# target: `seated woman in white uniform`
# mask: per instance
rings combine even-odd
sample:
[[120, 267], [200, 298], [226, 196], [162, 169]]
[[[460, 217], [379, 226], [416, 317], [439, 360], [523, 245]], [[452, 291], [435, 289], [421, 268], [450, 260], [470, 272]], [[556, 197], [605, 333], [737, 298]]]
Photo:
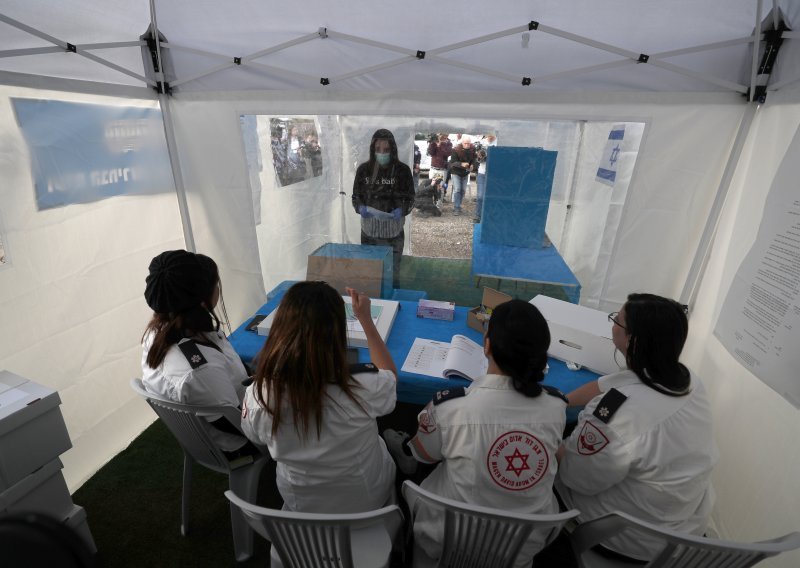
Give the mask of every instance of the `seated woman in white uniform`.
[[[521, 300], [512, 300], [495, 307], [484, 340], [484, 351], [488, 359], [488, 374], [474, 381], [468, 389], [454, 388], [439, 392], [419, 415], [419, 427], [414, 439], [402, 441], [403, 434], [387, 430], [384, 436], [404, 473], [412, 473], [411, 454], [419, 463], [439, 463], [435, 470], [421, 482], [421, 487], [449, 499], [520, 513], [556, 513], [559, 506], [552, 489], [557, 467], [555, 455], [561, 441], [566, 419], [566, 399], [558, 390], [541, 384], [545, 377], [550, 336], [547, 322], [535, 306]], [[417, 514], [414, 523], [414, 566], [437, 566], [443, 538], [443, 514], [422, 508]], [[535, 531], [524, 546], [514, 565], [530, 567], [534, 556], [553, 535], [548, 531]]]
[[341, 295], [325, 282], [299, 282], [291, 287], [281, 300], [266, 342], [259, 355], [253, 384], [247, 389], [242, 409], [242, 426], [246, 435], [255, 442], [266, 446], [277, 463], [277, 485], [287, 510], [320, 513], [352, 513], [376, 509], [394, 501], [395, 466], [378, 432], [376, 418], [391, 413], [396, 403], [396, 367], [372, 320], [369, 297], [349, 288], [354, 314], [366, 334], [372, 363], [348, 367], [345, 305]]
[[[181, 250], [163, 252], [150, 262], [144, 297], [154, 313], [143, 335], [142, 381], [147, 391], [174, 401], [194, 405], [230, 406], [239, 409], [245, 389], [241, 382], [249, 377], [242, 361], [220, 329], [220, 322], [213, 310], [220, 299], [220, 279], [216, 263], [210, 257]], [[209, 433], [225, 451], [234, 452], [233, 458], [246, 449], [254, 449], [240, 433], [221, 416], [209, 417]]]
[[[712, 432], [710, 408], [702, 382], [678, 361], [688, 333], [688, 321], [683, 306], [672, 300], [649, 294], [631, 294], [619, 313], [611, 313], [613, 343], [624, 356], [628, 368], [585, 385], [567, 395], [571, 406], [584, 406], [575, 429], [559, 451], [559, 469], [556, 488], [567, 507], [581, 510], [579, 521], [586, 521], [613, 511], [623, 511], [643, 520], [674, 530], [703, 534], [715, 498], [709, 477], [718, 455]], [[645, 562], [653, 558], [661, 547], [657, 541], [642, 534], [627, 531], [602, 543], [601, 553]]]

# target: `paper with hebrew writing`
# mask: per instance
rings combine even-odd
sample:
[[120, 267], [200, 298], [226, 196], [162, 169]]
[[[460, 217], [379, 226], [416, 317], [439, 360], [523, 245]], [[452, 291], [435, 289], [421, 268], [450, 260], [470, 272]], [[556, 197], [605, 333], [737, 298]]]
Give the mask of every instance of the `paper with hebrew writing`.
[[737, 271], [722, 307], [714, 333], [730, 354], [755, 375], [794, 405], [800, 409], [800, 348], [800, 194], [797, 190], [797, 181], [800, 177], [800, 130], [798, 130], [776, 174], [768, 195], [756, 240]]

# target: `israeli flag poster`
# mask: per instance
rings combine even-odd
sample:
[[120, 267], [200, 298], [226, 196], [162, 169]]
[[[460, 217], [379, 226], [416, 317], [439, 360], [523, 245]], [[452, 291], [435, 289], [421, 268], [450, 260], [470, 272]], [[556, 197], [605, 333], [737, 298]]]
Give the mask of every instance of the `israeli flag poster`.
[[603, 155], [595, 177], [597, 181], [606, 185], [613, 187], [616, 181], [617, 169], [617, 165], [620, 155], [625, 132], [625, 124], [615, 124], [611, 129]]

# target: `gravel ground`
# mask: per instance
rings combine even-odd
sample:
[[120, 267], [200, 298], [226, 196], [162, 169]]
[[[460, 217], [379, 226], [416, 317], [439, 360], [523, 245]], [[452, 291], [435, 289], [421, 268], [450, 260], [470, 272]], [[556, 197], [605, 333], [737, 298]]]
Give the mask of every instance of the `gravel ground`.
[[[447, 258], [468, 259], [472, 257], [473, 218], [475, 207], [475, 184], [474, 180], [470, 183], [469, 190], [462, 203], [462, 214], [454, 217], [452, 201], [447, 201], [442, 204], [442, 217], [422, 217], [415, 211], [411, 216], [411, 237], [410, 254], [416, 256], [438, 258]], [[451, 199], [449, 190], [446, 198]]]

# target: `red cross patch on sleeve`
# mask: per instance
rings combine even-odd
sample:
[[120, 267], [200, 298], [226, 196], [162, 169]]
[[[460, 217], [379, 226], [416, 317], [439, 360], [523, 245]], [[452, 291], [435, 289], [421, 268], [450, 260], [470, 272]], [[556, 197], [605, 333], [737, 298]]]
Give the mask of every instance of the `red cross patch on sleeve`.
[[608, 445], [609, 441], [603, 432], [592, 423], [587, 421], [581, 430], [577, 442], [577, 450], [580, 455], [592, 455], [598, 453]]

